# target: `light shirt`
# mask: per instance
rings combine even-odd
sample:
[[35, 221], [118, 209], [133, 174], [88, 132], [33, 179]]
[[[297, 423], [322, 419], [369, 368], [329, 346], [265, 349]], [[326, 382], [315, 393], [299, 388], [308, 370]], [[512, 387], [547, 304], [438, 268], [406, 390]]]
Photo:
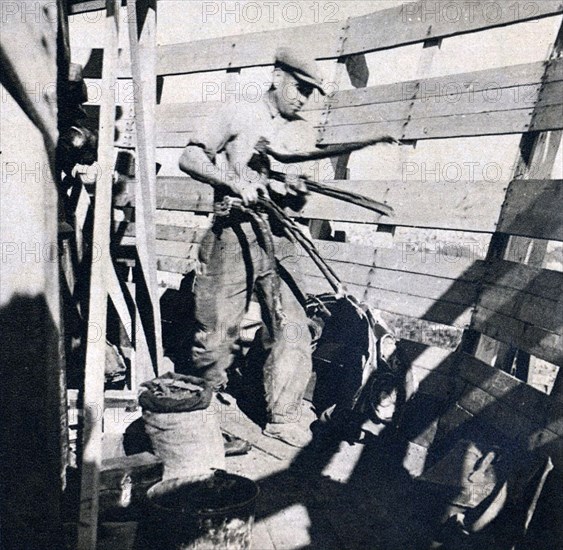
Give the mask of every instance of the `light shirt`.
[[216, 169], [221, 171], [221, 177], [228, 180], [235, 175], [243, 174], [249, 161], [255, 153], [264, 153], [264, 144], [269, 143], [273, 149], [285, 153], [291, 153], [313, 151], [316, 147], [317, 132], [313, 125], [301, 118], [289, 120], [282, 116], [270, 99], [269, 93], [257, 102], [231, 102], [221, 105], [213, 116], [207, 117], [204, 123], [193, 129], [188, 145], [195, 145], [202, 148]]

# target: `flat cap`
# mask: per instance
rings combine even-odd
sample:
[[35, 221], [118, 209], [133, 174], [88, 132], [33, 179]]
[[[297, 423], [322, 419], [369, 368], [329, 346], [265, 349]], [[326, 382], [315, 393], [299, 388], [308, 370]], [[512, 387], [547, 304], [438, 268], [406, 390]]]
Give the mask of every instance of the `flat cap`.
[[309, 84], [318, 89], [323, 95], [327, 95], [322, 86], [322, 78], [315, 60], [292, 48], [288, 47], [281, 47], [276, 51], [275, 58], [275, 65], [293, 74], [296, 78]]

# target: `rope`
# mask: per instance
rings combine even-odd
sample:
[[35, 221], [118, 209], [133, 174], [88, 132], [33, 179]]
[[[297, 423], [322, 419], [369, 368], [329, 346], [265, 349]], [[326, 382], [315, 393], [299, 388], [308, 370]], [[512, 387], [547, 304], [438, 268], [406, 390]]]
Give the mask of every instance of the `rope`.
[[269, 295], [272, 299], [271, 309], [274, 334], [279, 332], [287, 323], [287, 319], [282, 307], [281, 294], [281, 286], [279, 274], [276, 268], [275, 250], [274, 246], [273, 237], [269, 223], [264, 219], [260, 213], [253, 209], [245, 206], [240, 199], [227, 196], [222, 202], [215, 205], [215, 214], [220, 217], [228, 216], [233, 208], [234, 209], [250, 217], [257, 233], [262, 239], [267, 257], [270, 265], [269, 275], [272, 275], [266, 279], [270, 283]]

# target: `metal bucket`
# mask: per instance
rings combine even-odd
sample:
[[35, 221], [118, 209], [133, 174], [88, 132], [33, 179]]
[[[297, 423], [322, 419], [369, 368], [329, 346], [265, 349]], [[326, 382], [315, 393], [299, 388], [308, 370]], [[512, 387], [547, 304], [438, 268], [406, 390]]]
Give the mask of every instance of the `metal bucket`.
[[153, 533], [151, 538], [158, 540], [159, 548], [170, 550], [243, 550], [250, 549], [256, 502], [259, 491], [257, 484], [250, 479], [218, 470], [211, 478], [195, 481], [180, 478], [163, 481], [150, 488], [147, 495]]

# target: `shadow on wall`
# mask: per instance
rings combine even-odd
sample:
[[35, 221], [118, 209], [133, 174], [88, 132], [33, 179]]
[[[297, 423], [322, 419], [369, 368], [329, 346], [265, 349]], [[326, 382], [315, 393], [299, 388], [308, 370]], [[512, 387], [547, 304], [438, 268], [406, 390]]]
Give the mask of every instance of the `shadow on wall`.
[[62, 548], [60, 508], [63, 460], [66, 443], [66, 401], [59, 355], [59, 334], [44, 296], [26, 296], [16, 295], [0, 309], [0, 465], [0, 503], [1, 523], [0, 546], [9, 549]]

